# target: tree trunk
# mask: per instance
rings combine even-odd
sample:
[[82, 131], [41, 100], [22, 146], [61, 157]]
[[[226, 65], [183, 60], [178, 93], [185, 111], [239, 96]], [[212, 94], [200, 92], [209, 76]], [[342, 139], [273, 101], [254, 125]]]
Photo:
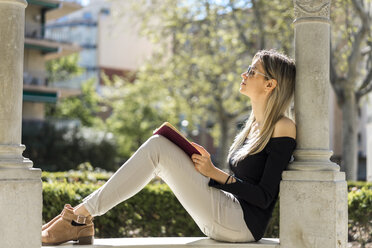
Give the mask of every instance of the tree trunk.
[[358, 119], [357, 104], [355, 94], [352, 89], [345, 89], [344, 94], [344, 101], [342, 105], [342, 111], [343, 115], [342, 118], [343, 146], [341, 167], [346, 173], [347, 180], [357, 180], [357, 174], [358, 156], [357, 152], [358, 146], [357, 142], [358, 132]]
[[208, 143], [207, 136], [206, 120], [202, 119], [200, 123], [200, 142], [199, 140], [200, 145], [204, 146], [202, 147], [207, 147]]
[[229, 146], [229, 123], [231, 122], [222, 120], [220, 122], [220, 131], [221, 133], [219, 142], [219, 146], [217, 156], [217, 162], [219, 166], [220, 169], [227, 170], [229, 169], [226, 160], [228, 154]]

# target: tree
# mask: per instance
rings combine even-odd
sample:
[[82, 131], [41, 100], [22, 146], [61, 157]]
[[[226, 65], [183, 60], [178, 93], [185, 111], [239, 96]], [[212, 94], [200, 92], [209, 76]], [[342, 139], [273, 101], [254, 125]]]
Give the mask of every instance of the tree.
[[342, 128], [343, 146], [341, 167], [345, 171], [348, 180], [357, 180], [357, 133], [359, 114], [358, 116], [359, 106], [362, 98], [372, 90], [372, 55], [371, 12], [372, 6], [369, 0], [364, 1], [354, 0], [339, 0], [333, 3], [332, 19], [333, 23], [332, 35], [333, 35], [331, 52], [330, 73], [330, 81], [337, 98], [337, 102], [342, 110]]
[[134, 83], [122, 78], [117, 78], [112, 82], [105, 78], [105, 84], [111, 87], [105, 89], [103, 93], [105, 95], [106, 105], [112, 107], [112, 114], [106, 121], [107, 129], [115, 135], [120, 155], [125, 158], [129, 158], [152, 134], [154, 130], [158, 127], [165, 121], [176, 123], [178, 116], [174, 115], [175, 111], [172, 111], [175, 103], [171, 98], [167, 96], [165, 89], [142, 78], [140, 71]]
[[46, 62], [47, 76], [48, 81], [51, 82], [55, 82], [67, 80], [75, 76], [77, 76], [81, 74], [84, 70], [82, 67], [78, 66], [79, 54], [76, 53], [56, 59], [52, 60]]
[[250, 109], [249, 99], [239, 93], [240, 74], [245, 71], [256, 51], [263, 48], [278, 48], [288, 53], [292, 43], [292, 34], [291, 24], [293, 19], [292, 14], [286, 7], [292, 3], [288, 1], [265, 1], [261, 0], [249, 1], [181, 1], [139, 1], [136, 10], [143, 20], [143, 27], [142, 32], [153, 41], [163, 44], [163, 49], [156, 54], [156, 60], [141, 73], [141, 78], [150, 85], [167, 90], [169, 96], [175, 104], [175, 109], [181, 113], [185, 113], [187, 119], [194, 125], [198, 125], [205, 129], [209, 127], [218, 147], [218, 152], [216, 160], [218, 167], [226, 168], [226, 160], [228, 149], [236, 132], [236, 122], [243, 117], [247, 117]]
[[46, 116], [53, 117], [63, 119], [76, 119], [80, 120], [83, 126], [90, 127], [103, 128], [103, 121], [97, 116], [101, 111], [101, 106], [103, 102], [101, 98], [96, 92], [94, 79], [91, 79], [82, 84], [82, 89], [81, 87], [82, 94], [78, 96], [71, 97], [63, 99], [55, 105], [56, 104], [49, 104], [46, 111]]

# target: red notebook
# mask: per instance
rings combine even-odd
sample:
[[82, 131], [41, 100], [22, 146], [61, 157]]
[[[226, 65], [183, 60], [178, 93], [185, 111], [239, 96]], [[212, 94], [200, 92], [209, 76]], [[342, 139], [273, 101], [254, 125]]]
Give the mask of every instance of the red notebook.
[[153, 135], [157, 134], [161, 135], [165, 137], [181, 148], [181, 149], [191, 157], [194, 153], [201, 155], [199, 151], [193, 146], [189, 140], [185, 137], [173, 126], [168, 122], [164, 122], [160, 127], [153, 132]]

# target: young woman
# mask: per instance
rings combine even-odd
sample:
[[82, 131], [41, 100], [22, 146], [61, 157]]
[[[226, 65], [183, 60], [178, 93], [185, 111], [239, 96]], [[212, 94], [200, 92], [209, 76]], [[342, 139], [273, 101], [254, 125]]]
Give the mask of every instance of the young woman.
[[200, 151], [201, 155], [193, 154], [191, 159], [177, 146], [164, 137], [157, 135], [150, 137], [116, 172], [103, 186], [84, 199], [81, 204], [73, 208], [67, 204], [61, 213], [42, 227], [42, 245], [55, 245], [74, 240], [82, 244], [92, 244], [94, 234], [92, 217], [102, 215], [115, 206], [136, 194], [156, 175], [165, 181], [205, 235], [215, 240], [233, 242], [245, 242], [256, 241], [262, 238], [277, 200], [282, 172], [289, 163], [296, 144], [296, 127], [294, 122], [285, 115], [290, 107], [295, 85], [295, 63], [286, 56], [273, 50], [256, 52], [249, 69], [241, 75], [243, 79], [240, 85], [240, 92], [250, 98], [252, 111], [243, 128], [235, 138], [228, 155], [228, 160], [231, 170], [234, 174], [230, 175], [214, 166], [207, 151], [201, 146], [195, 143], [192, 144]]

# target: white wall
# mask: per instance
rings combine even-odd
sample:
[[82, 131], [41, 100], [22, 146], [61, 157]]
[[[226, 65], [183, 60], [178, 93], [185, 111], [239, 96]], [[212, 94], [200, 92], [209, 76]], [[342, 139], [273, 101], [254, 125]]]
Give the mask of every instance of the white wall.
[[138, 34], [141, 18], [135, 15], [131, 9], [130, 2], [132, 1], [115, 1], [112, 3], [110, 15], [100, 15], [99, 19], [98, 36], [99, 51], [98, 54], [98, 64], [100, 67], [124, 70], [135, 70], [144, 63], [145, 60], [151, 56], [152, 52], [156, 49], [156, 45], [149, 42], [146, 38], [142, 37]]

